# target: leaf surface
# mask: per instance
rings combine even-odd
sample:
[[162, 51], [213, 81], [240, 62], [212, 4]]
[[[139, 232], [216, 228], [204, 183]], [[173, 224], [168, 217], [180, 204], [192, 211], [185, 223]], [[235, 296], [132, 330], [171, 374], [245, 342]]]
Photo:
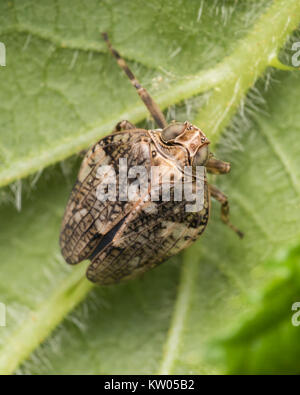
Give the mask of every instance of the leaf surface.
[[[281, 245], [297, 238], [299, 234], [300, 179], [299, 102], [299, 77], [297, 72], [268, 72], [264, 80], [251, 87], [255, 80], [267, 68], [273, 44], [276, 52], [300, 19], [299, 5], [294, 0], [275, 2], [228, 2], [209, 7], [208, 2], [176, 2], [149, 1], [144, 7], [138, 2], [94, 2], [85, 7], [78, 2], [69, 10], [69, 3], [60, 2], [59, 8], [48, 2], [49, 9], [24, 1], [6, 5], [2, 36], [15, 45], [13, 68], [6, 67], [2, 94], [8, 93], [0, 119], [12, 133], [0, 132], [3, 155], [2, 185], [27, 175], [76, 152], [109, 131], [122, 117], [134, 122], [144, 119], [146, 113], [131, 88], [99, 41], [99, 28], [109, 31], [115, 46], [132, 61], [131, 65], [141, 81], [157, 96], [164, 108], [200, 92], [206, 94], [170, 111], [179, 120], [195, 116], [199, 122], [199, 103], [204, 101], [203, 120], [208, 131], [213, 129], [206, 121], [225, 115], [214, 135], [218, 157], [232, 162], [232, 174], [214, 181], [230, 196], [232, 219], [247, 235], [242, 242], [219, 222], [219, 205], [213, 205], [213, 217], [205, 234], [193, 247], [141, 278], [127, 284], [93, 290], [83, 276], [85, 264], [75, 268], [67, 268], [60, 255], [58, 244], [60, 222], [71, 186], [75, 179], [78, 162], [73, 160], [63, 163], [61, 172], [58, 166], [46, 170], [34, 187], [24, 189], [21, 213], [8, 203], [1, 207], [0, 253], [1, 269], [0, 291], [1, 301], [7, 305], [7, 328], [1, 328], [0, 371], [11, 373], [31, 354], [31, 358], [20, 367], [18, 373], [202, 373], [227, 371], [224, 363], [211, 362], [208, 344], [232, 330], [232, 326], [248, 312], [252, 293], [273, 275], [263, 262]], [[258, 34], [266, 38], [265, 46], [255, 48], [261, 62], [258, 69], [251, 63], [247, 69], [241, 56], [248, 54]], [[219, 141], [220, 134], [251, 86], [244, 109]], [[235, 95], [236, 82], [230, 74], [233, 64], [241, 79], [239, 94]], [[66, 314], [89, 293], [88, 297], [70, 316]], [[20, 183], [15, 185], [17, 202], [20, 197]], [[273, 27], [267, 23], [271, 17], [276, 17]], [[251, 69], [258, 73], [246, 79]], [[266, 83], [271, 80], [271, 86], [266, 92]], [[269, 32], [260, 31], [265, 24]], [[283, 23], [287, 30], [278, 29]], [[23, 62], [24, 68], [16, 69]], [[54, 331], [65, 316], [63, 323]]]

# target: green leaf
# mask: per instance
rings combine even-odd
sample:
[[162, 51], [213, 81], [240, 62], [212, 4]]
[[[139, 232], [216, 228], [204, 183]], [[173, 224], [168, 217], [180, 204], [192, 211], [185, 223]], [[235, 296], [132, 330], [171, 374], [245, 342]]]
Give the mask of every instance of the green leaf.
[[[255, 19], [264, 9], [268, 1], [254, 3], [249, 7], [244, 1], [237, 4], [233, 1], [226, 6], [212, 7], [207, 3], [192, 0], [186, 8], [185, 2], [161, 1], [105, 1], [90, 0], [88, 5], [78, 0], [71, 2], [65, 0], [58, 2], [54, 0], [38, 5], [31, 0], [18, 0], [11, 2], [4, 0], [0, 6], [1, 23], [0, 36], [7, 48], [7, 68], [1, 68], [0, 113], [0, 185], [2, 186], [40, 170], [85, 148], [103, 135], [108, 133], [120, 119], [130, 119], [133, 123], [144, 119], [147, 111], [118, 68], [101, 39], [100, 32], [108, 30], [115, 46], [128, 58], [136, 62], [130, 64], [143, 82], [154, 94], [163, 108], [214, 87], [228, 75], [228, 63], [223, 59], [236, 45], [238, 39], [244, 36]], [[286, 38], [286, 32], [280, 25], [276, 33]], [[293, 18], [288, 24], [288, 30], [294, 22]], [[282, 22], [287, 22], [284, 16]]]
[[[12, 63], [7, 62], [2, 94], [7, 96], [0, 118], [4, 125], [0, 133], [3, 166], [0, 175], [2, 185], [29, 174], [76, 152], [109, 131], [122, 117], [134, 122], [144, 119], [146, 113], [132, 89], [104, 48], [98, 37], [100, 30], [108, 30], [115, 45], [127, 58], [135, 61], [131, 65], [141, 81], [156, 95], [164, 108], [201, 92], [203, 123], [209, 137], [212, 132], [214, 144], [251, 87], [244, 109], [219, 143], [218, 156], [233, 163], [232, 173], [216, 182], [230, 197], [233, 222], [246, 232], [246, 238], [242, 242], [219, 222], [219, 206], [213, 205], [214, 215], [204, 236], [189, 250], [141, 278], [123, 285], [94, 289], [76, 311], [67, 317], [42, 346], [37, 348], [75, 305], [84, 299], [92, 287], [83, 277], [85, 264], [73, 269], [64, 264], [58, 248], [58, 237], [61, 219], [68, 194], [75, 179], [78, 163], [63, 163], [63, 173], [57, 167], [46, 170], [35, 185], [24, 192], [21, 213], [6, 203], [1, 210], [0, 251], [1, 271], [0, 288], [1, 302], [7, 304], [7, 328], [0, 328], [0, 373], [13, 373], [28, 356], [19, 373], [155, 373], [188, 373], [225, 372], [226, 366], [210, 362], [206, 349], [213, 340], [232, 330], [233, 318], [237, 320], [251, 307], [250, 295], [273, 274], [262, 264], [278, 246], [298, 237], [300, 195], [299, 130], [299, 78], [297, 73], [267, 72], [265, 79], [253, 87], [257, 77], [264, 73], [287, 38], [300, 21], [300, 6], [296, 0], [254, 2], [221, 2], [213, 7], [207, 2], [172, 2], [150, 1], [146, 2], [89, 2], [89, 6], [59, 2], [60, 6], [33, 5], [29, 2], [5, 3], [1, 40], [11, 44]], [[190, 112], [197, 114], [200, 100], [193, 98], [180, 108], [176, 119], [190, 118]], [[265, 93], [266, 82], [273, 79], [278, 81]], [[16, 189], [17, 206], [20, 207], [20, 182]], [[197, 123], [202, 127], [201, 117], [196, 115]], [[68, 172], [66, 166], [74, 167], [75, 171]]]
[[242, 373], [259, 374], [299, 374], [299, 360], [300, 352], [299, 341], [300, 337], [297, 311], [299, 302], [300, 286], [300, 249], [299, 245], [289, 250], [282, 250], [269, 264], [274, 273], [272, 281], [260, 291], [253, 301], [252, 311], [245, 320], [239, 323], [237, 328], [232, 335], [220, 343], [221, 349], [224, 353], [229, 372], [236, 374]]

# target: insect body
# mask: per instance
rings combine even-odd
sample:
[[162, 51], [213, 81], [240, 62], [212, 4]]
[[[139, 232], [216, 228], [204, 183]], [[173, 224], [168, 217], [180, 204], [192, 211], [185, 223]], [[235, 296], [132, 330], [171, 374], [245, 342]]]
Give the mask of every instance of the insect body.
[[[230, 164], [216, 159], [208, 152], [209, 141], [201, 130], [188, 122], [183, 123], [173, 122], [168, 126], [162, 113], [145, 89], [141, 86], [117, 51], [111, 47], [106, 34], [103, 35], [113, 55], [130, 79], [158, 125], [159, 129], [151, 130], [139, 129], [127, 121], [120, 122], [112, 133], [99, 141], [89, 150], [84, 159], [66, 209], [61, 230], [60, 243], [62, 254], [68, 263], [75, 264], [87, 259], [92, 261], [87, 271], [87, 278], [98, 284], [112, 284], [132, 278], [156, 266], [188, 246], [202, 234], [208, 222], [211, 195], [221, 203], [221, 219], [242, 237], [242, 233], [229, 222], [229, 206], [226, 196], [215, 187], [207, 184], [206, 171], [216, 174], [224, 174], [229, 172]], [[119, 177], [121, 173], [120, 164], [123, 159], [129, 169], [145, 169], [144, 176], [146, 188], [138, 194], [134, 195], [134, 199], [120, 199], [123, 182]], [[201, 180], [202, 205], [196, 210], [188, 211], [186, 198], [176, 200], [177, 186], [182, 184], [186, 179], [185, 168], [192, 168], [189, 178], [192, 190], [195, 191], [197, 180], [195, 172], [198, 165], [203, 169]], [[169, 180], [169, 199], [165, 199], [162, 190], [163, 180]], [[99, 189], [107, 179], [111, 181], [106, 185], [105, 199], [99, 198]], [[163, 169], [162, 178], [152, 178], [152, 169]], [[126, 190], [137, 191], [135, 181], [129, 180], [129, 188], [126, 180]], [[117, 198], [107, 199], [109, 195], [108, 190], [119, 191]], [[153, 189], [157, 192], [154, 200], [151, 193]]]

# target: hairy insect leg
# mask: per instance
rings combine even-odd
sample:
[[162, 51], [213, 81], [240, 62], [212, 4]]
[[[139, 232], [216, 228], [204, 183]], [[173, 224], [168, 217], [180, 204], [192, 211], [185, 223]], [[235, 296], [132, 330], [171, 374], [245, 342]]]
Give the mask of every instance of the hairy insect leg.
[[243, 238], [244, 236], [243, 232], [242, 232], [238, 229], [230, 222], [230, 218], [229, 213], [230, 209], [228, 199], [226, 195], [216, 187], [212, 185], [209, 185], [209, 189], [211, 196], [217, 200], [221, 205], [221, 218], [223, 222], [224, 223], [230, 227], [233, 231], [235, 231], [240, 238]]
[[118, 122], [113, 131], [113, 133], [114, 133], [126, 130], [135, 129], [136, 129], [136, 126], [129, 122], [130, 121], [124, 120], [119, 122]]
[[112, 46], [108, 38], [107, 33], [102, 33], [103, 38], [108, 46], [111, 53], [115, 58], [118, 64], [123, 70], [130, 80], [132, 84], [148, 109], [150, 113], [160, 128], [164, 128], [168, 125], [162, 112], [145, 88], [141, 85], [132, 72], [125, 61], [121, 56]]
[[230, 172], [230, 167], [231, 167], [229, 162], [225, 162], [217, 159], [213, 157], [211, 157], [208, 161], [206, 165], [206, 168], [209, 173], [221, 175], [219, 174], [226, 174]]

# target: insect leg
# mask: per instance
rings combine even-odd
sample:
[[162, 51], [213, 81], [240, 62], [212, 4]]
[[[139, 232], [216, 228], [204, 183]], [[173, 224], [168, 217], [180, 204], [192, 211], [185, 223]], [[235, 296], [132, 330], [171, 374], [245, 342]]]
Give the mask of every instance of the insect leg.
[[136, 129], [136, 126], [129, 122], [130, 121], [125, 120], [118, 122], [113, 131], [113, 133], [126, 130], [132, 129]]
[[211, 157], [208, 161], [206, 165], [206, 168], [209, 173], [216, 174], [226, 174], [230, 172], [230, 163], [215, 159], [214, 157]]
[[167, 125], [167, 123], [162, 112], [158, 106], [154, 101], [145, 88], [141, 85], [132, 72], [125, 61], [117, 51], [112, 47], [108, 37], [107, 33], [102, 33], [103, 38], [108, 46], [111, 53], [115, 58], [118, 64], [123, 70], [126, 74], [139, 95], [148, 109], [150, 113], [160, 128], [165, 128]]
[[229, 208], [229, 204], [227, 196], [221, 191], [216, 187], [212, 185], [209, 185], [209, 189], [211, 196], [217, 200], [221, 205], [221, 218], [223, 222], [236, 232], [239, 237], [242, 238], [244, 237], [244, 234], [232, 224], [231, 225], [229, 214], [230, 209]]

